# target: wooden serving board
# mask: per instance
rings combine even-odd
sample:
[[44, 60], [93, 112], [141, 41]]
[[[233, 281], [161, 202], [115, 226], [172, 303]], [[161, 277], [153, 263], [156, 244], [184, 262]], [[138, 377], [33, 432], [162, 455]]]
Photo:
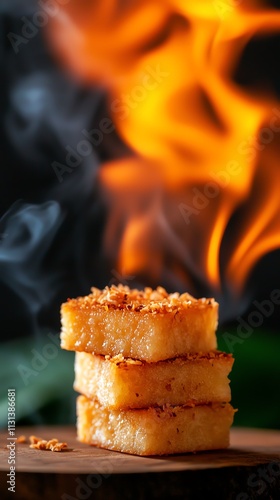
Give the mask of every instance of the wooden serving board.
[[232, 428], [230, 449], [192, 454], [160, 457], [139, 457], [100, 449], [79, 443], [76, 438], [76, 431], [74, 427], [27, 427], [17, 429], [16, 435], [34, 435], [47, 439], [56, 438], [60, 441], [66, 441], [70, 450], [56, 453], [28, 448], [30, 444], [16, 444], [16, 493], [7, 495], [7, 473], [9, 469], [8, 458], [8, 431], [0, 433], [0, 499], [17, 498], [21, 500], [50, 499], [60, 498], [66, 500], [94, 498], [107, 500], [120, 498], [125, 499], [167, 498], [198, 499], [214, 494], [214, 498], [244, 500], [255, 498], [280, 499], [280, 431], [239, 428]]

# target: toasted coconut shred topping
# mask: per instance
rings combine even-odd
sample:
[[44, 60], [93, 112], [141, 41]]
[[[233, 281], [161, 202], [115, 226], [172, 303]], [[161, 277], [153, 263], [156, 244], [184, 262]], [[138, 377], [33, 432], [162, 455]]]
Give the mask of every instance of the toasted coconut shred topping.
[[102, 290], [95, 287], [91, 288], [91, 294], [85, 297], [78, 299], [84, 307], [93, 306], [102, 306], [105, 308], [113, 308], [130, 310], [138, 312], [150, 312], [154, 313], [161, 312], [170, 312], [176, 310], [184, 309], [195, 306], [198, 307], [213, 306], [218, 305], [213, 298], [204, 298], [196, 299], [188, 293], [179, 294], [178, 292], [169, 294], [164, 288], [159, 286], [154, 290], [148, 286], [143, 290], [131, 289], [127, 286], [119, 284], [118, 286], [114, 285], [110, 287], [106, 287]]

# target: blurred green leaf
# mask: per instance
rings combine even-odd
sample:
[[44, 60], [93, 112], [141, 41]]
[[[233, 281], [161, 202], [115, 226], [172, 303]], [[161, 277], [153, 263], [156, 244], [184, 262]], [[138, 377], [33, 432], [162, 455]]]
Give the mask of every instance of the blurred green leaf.
[[[61, 420], [60, 416], [65, 407], [64, 413], [67, 418], [67, 423], [74, 422], [75, 418], [75, 394], [73, 390], [74, 368], [74, 353], [62, 350], [53, 340], [55, 334], [50, 338], [45, 334], [38, 338], [26, 338], [2, 344], [1, 349], [0, 377], [1, 381], [0, 398], [0, 427], [7, 427], [7, 394], [8, 388], [16, 388], [16, 417], [17, 423], [30, 423], [34, 422], [41, 423], [55, 423]], [[52, 408], [52, 413], [44, 410]]]
[[[232, 405], [239, 410], [235, 415], [234, 425], [250, 427], [271, 428], [280, 429], [280, 393], [279, 389], [280, 375], [280, 336], [273, 333], [255, 329], [247, 339], [239, 339], [236, 329], [231, 329], [226, 332], [236, 337], [239, 342], [233, 342], [231, 351], [235, 359], [232, 371], [230, 375], [232, 395]], [[224, 331], [218, 331], [218, 346], [220, 350], [228, 352], [230, 351]]]

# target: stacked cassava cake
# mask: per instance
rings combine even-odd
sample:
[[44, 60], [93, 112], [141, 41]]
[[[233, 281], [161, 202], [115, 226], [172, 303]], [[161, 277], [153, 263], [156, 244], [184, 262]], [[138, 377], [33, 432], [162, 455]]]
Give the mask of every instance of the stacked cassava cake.
[[142, 291], [121, 285], [101, 289], [93, 288], [91, 295], [69, 300], [61, 306], [61, 348], [76, 351], [74, 389], [81, 394], [77, 399], [77, 434], [80, 441], [112, 450], [139, 455], [160, 455], [226, 448], [229, 444], [229, 435], [235, 411], [230, 403], [231, 394], [228, 376], [234, 362], [231, 355], [217, 351], [216, 331], [218, 320], [218, 303], [213, 299], [196, 299], [187, 293], [181, 294], [177, 293], [169, 294], [161, 286], [154, 290], [146, 288]]

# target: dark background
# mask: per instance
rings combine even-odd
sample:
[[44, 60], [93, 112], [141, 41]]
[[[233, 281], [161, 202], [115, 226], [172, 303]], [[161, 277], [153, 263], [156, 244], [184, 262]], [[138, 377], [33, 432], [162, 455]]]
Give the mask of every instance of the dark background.
[[[107, 115], [105, 90], [83, 85], [62, 71], [49, 51], [41, 30], [15, 53], [8, 37], [9, 33], [22, 33], [22, 15], [31, 20], [37, 6], [33, 1], [0, 1], [0, 101], [1, 111], [0, 134], [1, 173], [0, 194], [0, 313], [1, 321], [0, 370], [1, 384], [0, 407], [0, 425], [6, 426], [7, 389], [13, 387], [17, 389], [17, 407], [18, 423], [59, 423], [75, 421], [75, 395], [72, 389], [73, 377], [73, 353], [62, 352], [47, 334], [58, 335], [60, 326], [59, 305], [69, 297], [88, 294], [91, 286], [102, 287], [117, 280], [113, 262], [107, 261], [102, 250], [102, 238], [107, 218], [106, 208], [101, 196], [97, 175], [103, 161], [120, 157], [129, 152], [115, 133], [111, 133], [75, 170], [60, 183], [52, 167], [54, 161], [65, 163], [66, 145], [75, 146], [80, 139], [78, 130], [94, 128]], [[233, 403], [239, 410], [234, 423], [239, 425], [280, 428], [280, 408], [279, 391], [280, 373], [279, 304], [247, 338], [231, 343], [232, 349], [226, 341], [228, 333], [238, 338], [239, 315], [246, 321], [256, 309], [253, 300], [267, 300], [273, 290], [280, 288], [279, 250], [276, 250], [263, 258], [250, 277], [243, 300], [234, 316], [227, 312], [228, 302], [221, 303], [221, 318], [218, 335], [220, 349], [232, 351], [236, 359], [231, 377], [232, 381]], [[267, 88], [280, 100], [279, 56], [280, 36], [274, 36], [250, 40], [243, 53], [233, 79], [246, 89]], [[209, 290], [198, 284], [196, 292], [198, 296], [206, 294]], [[138, 278], [135, 284], [142, 286], [151, 284]], [[54, 347], [43, 350], [50, 343]]]

